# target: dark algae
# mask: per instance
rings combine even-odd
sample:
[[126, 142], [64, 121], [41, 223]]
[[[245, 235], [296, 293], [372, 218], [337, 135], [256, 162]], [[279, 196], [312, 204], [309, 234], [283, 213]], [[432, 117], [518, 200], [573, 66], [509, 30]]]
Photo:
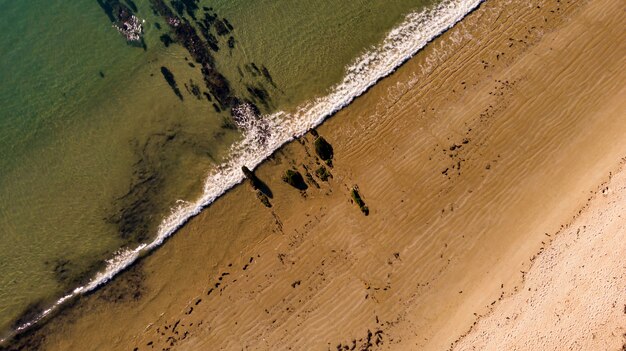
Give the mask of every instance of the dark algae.
[[195, 135], [181, 131], [180, 127], [175, 125], [165, 131], [151, 134], [144, 142], [136, 141], [132, 143], [136, 160], [133, 166], [133, 172], [128, 191], [113, 201], [112, 206], [105, 219], [108, 223], [115, 226], [119, 236], [127, 242], [142, 242], [149, 239], [154, 234], [161, 220], [160, 214], [164, 213], [174, 205], [174, 200], [166, 200], [161, 194], [176, 175], [177, 165], [176, 160], [181, 150], [195, 153], [210, 156], [210, 147], [202, 135]]
[[358, 186], [354, 186], [351, 191], [351, 196], [354, 201], [359, 207], [362, 212], [366, 217], [369, 213], [369, 209], [361, 197], [361, 196], [359, 192]]
[[133, 12], [128, 7], [117, 0], [97, 0], [97, 2], [103, 10], [108, 17], [111, 22], [115, 23], [119, 23], [125, 19], [129, 19]]
[[[189, 67], [194, 68], [198, 65], [205, 88], [209, 91], [200, 91], [196, 89], [190, 89], [189, 93], [197, 97], [201, 94], [206, 96], [214, 110], [218, 113], [230, 111], [233, 115], [232, 109], [244, 104], [259, 104], [267, 111], [271, 110], [270, 92], [258, 82], [243, 82], [246, 89], [243, 95], [235, 92], [228, 79], [216, 68], [215, 59], [212, 54], [219, 51], [221, 46], [225, 45], [232, 50], [236, 45], [235, 28], [228, 19], [220, 16], [210, 7], [199, 7], [199, 0], [149, 0], [150, 6], [154, 15], [161, 18], [167, 27], [162, 27], [160, 23], [155, 22], [154, 27], [159, 30], [170, 28], [167, 32], [160, 34], [159, 39], [165, 47], [175, 44], [179, 44], [187, 50], [193, 62], [188, 62]], [[141, 21], [136, 15], [138, 8], [132, 0], [96, 0], [114, 26], [131, 42], [138, 41], [145, 50], [145, 44], [141, 35], [143, 30]], [[264, 66], [259, 67], [254, 63], [246, 64], [253, 73], [252, 78], [262, 76], [272, 87], [277, 88], [268, 69]], [[183, 96], [175, 81], [173, 72], [163, 66], [160, 71], [169, 85], [179, 99], [183, 101]], [[258, 111], [255, 105], [253, 110]]]
[[178, 87], [173, 74], [169, 69], [163, 66], [161, 68], [161, 72], [163, 76], [177, 97], [182, 101], [183, 97]]
[[316, 154], [324, 161], [330, 165], [332, 164], [332, 160], [334, 156], [334, 153], [332, 145], [326, 141], [323, 137], [319, 136], [315, 139], [314, 145]]
[[283, 181], [295, 188], [303, 191], [307, 189], [308, 187], [301, 173], [295, 170], [289, 169], [284, 173], [284, 174], [282, 178]]
[[60, 258], [50, 261], [45, 261], [44, 264], [50, 268], [56, 281], [65, 286], [77, 286], [86, 284], [97, 272], [102, 270], [106, 265], [104, 261], [96, 261], [86, 266], [77, 260], [70, 260], [66, 258]]
[[160, 40], [164, 45], [165, 47], [169, 47], [174, 41], [169, 34], [163, 34], [160, 36]]
[[323, 181], [328, 181], [329, 178], [332, 178], [332, 175], [325, 166], [321, 165], [315, 172], [318, 178]]
[[330, 167], [332, 167], [332, 160], [334, 156], [334, 151], [332, 145], [329, 143], [314, 130], [311, 130], [311, 133], [314, 138], [314, 145], [315, 151], [318, 157], [322, 160]]
[[262, 191], [258, 190], [257, 189], [257, 194], [256, 192], [257, 197], [261, 202], [263, 205], [269, 208], [273, 207], [272, 206], [269, 200], [269, 199]]

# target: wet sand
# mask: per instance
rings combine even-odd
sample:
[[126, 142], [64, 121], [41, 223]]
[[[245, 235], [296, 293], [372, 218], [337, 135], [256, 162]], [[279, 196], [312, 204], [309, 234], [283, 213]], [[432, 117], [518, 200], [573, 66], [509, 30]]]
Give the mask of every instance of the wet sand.
[[[625, 83], [624, 9], [619, 1], [489, 1], [379, 84], [316, 130], [334, 146], [332, 177], [324, 182], [314, 174], [319, 165], [310, 134], [284, 147], [255, 173], [272, 190], [271, 209], [264, 206], [248, 183], [238, 186], [195, 217], [161, 248], [102, 289], [86, 297], [21, 341], [48, 350], [89, 349], [126, 350], [244, 350], [372, 350], [401, 349], [440, 350], [450, 348], [478, 322], [491, 311], [515, 300], [535, 257], [583, 211], [626, 154]], [[304, 193], [281, 181], [282, 173], [293, 167], [312, 176]], [[366, 217], [351, 198], [351, 191], [356, 185], [370, 212]], [[577, 321], [583, 325], [588, 317], [579, 314]], [[495, 328], [484, 319], [485, 328]]]

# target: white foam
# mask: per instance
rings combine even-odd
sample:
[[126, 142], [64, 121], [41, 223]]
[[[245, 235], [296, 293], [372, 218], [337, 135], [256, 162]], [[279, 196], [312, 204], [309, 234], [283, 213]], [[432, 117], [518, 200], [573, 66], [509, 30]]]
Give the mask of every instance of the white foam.
[[119, 252], [108, 262], [105, 271], [98, 273], [87, 285], [77, 288], [63, 297], [36, 319], [17, 328], [16, 332], [23, 331], [36, 323], [69, 299], [94, 289], [108, 281], [143, 255], [158, 247], [188, 220], [244, 179], [240, 168], [245, 165], [252, 170], [281, 146], [320, 124], [328, 117], [350, 103], [378, 81], [390, 74], [437, 36], [449, 29], [480, 4], [484, 0], [447, 0], [431, 9], [409, 14], [402, 23], [391, 31], [380, 45], [356, 59], [354, 64], [348, 67], [343, 82], [332, 88], [330, 94], [299, 107], [295, 113], [280, 112], [262, 117], [264, 123], [247, 123], [248, 128], [243, 140], [232, 147], [230, 161], [219, 166], [208, 175], [205, 182], [203, 194], [200, 199], [192, 203], [182, 201], [159, 226], [157, 235], [152, 242], [141, 245], [134, 249]]

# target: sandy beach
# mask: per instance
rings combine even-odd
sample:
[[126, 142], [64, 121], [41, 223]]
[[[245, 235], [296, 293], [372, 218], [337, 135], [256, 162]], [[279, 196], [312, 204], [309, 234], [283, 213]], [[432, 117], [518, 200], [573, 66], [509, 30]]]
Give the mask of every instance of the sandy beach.
[[547, 249], [541, 251], [533, 261], [533, 265], [526, 275], [522, 290], [504, 299], [486, 316], [473, 327], [471, 332], [456, 345], [457, 350], [622, 350], [626, 344], [626, 265], [623, 259], [626, 249], [626, 243], [623, 239], [626, 224], [623, 215], [626, 204], [626, 173], [622, 168], [596, 192], [587, 207], [553, 239]]
[[[578, 1], [547, 1], [487, 0], [474, 12], [316, 130], [334, 149], [332, 177], [325, 182], [314, 174], [322, 162], [316, 157], [311, 133], [285, 146], [254, 172], [271, 189], [270, 208], [263, 205], [248, 182], [236, 187], [195, 217], [160, 248], [98, 291], [78, 300], [47, 323], [24, 335], [10, 348], [54, 350], [371, 350], [522, 349], [619, 349], [624, 342], [624, 264], [623, 218], [625, 179], [621, 161], [626, 155], [626, 96], [624, 4], [616, 0]], [[294, 167], [307, 178], [308, 188], [302, 192], [281, 181], [282, 174]], [[350, 195], [356, 186], [370, 213], [364, 216]]]

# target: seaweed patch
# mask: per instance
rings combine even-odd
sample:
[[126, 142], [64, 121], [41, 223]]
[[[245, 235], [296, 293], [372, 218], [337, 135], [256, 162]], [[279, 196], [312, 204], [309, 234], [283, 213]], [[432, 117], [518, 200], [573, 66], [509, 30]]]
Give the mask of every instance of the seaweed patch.
[[91, 269], [83, 269], [75, 262], [65, 258], [59, 258], [52, 262], [46, 261], [45, 264], [51, 268], [52, 273], [54, 277], [57, 282], [66, 286], [72, 286], [79, 285], [87, 280], [89, 273], [85, 273]]
[[167, 200], [164, 194], [177, 175], [176, 171], [180, 169], [177, 163], [181, 152], [188, 154], [195, 154], [201, 157], [214, 160], [211, 151], [213, 144], [205, 135], [182, 132], [180, 125], [174, 125], [166, 131], [150, 134], [144, 142], [136, 140], [131, 142], [137, 161], [132, 165], [133, 171], [128, 191], [120, 197], [113, 199], [110, 211], [104, 218], [109, 223], [115, 226], [119, 236], [126, 242], [143, 242], [150, 238], [152, 233], [156, 233], [156, 229], [161, 220], [161, 215], [174, 205], [174, 199]]
[[117, 230], [121, 238], [130, 242], [141, 242], [147, 240], [152, 229], [156, 228], [156, 220], [152, 218], [160, 209], [158, 193], [160, 188], [164, 185], [164, 174], [160, 169], [160, 160], [163, 148], [176, 137], [176, 133], [152, 134], [141, 148], [136, 147], [139, 160], [134, 165], [133, 178], [128, 192], [114, 201], [114, 214], [105, 219], [109, 222], [117, 226]]
[[351, 190], [351, 196], [353, 200], [359, 207], [361, 211], [365, 216], [369, 216], [369, 209], [362, 198], [360, 193], [359, 192], [358, 186], [355, 185]]
[[282, 177], [282, 180], [293, 187], [299, 190], [303, 191], [307, 189], [308, 187], [301, 173], [296, 170], [288, 169], [284, 174]]
[[178, 87], [173, 74], [169, 69], [163, 66], [161, 68], [161, 72], [164, 78], [175, 94], [182, 102], [183, 98], [183, 97]]
[[[216, 67], [212, 53], [218, 52], [223, 45], [233, 50], [237, 43], [235, 28], [228, 19], [218, 15], [212, 8], [204, 6], [200, 8], [198, 0], [149, 0], [153, 14], [161, 18], [169, 30], [159, 35], [159, 39], [165, 47], [175, 44], [181, 45], [189, 54], [193, 62], [187, 62], [192, 69], [198, 65], [207, 91], [202, 91], [199, 86], [188, 86], [188, 93], [197, 97], [203, 94], [216, 112], [230, 112], [232, 118], [238, 118], [237, 114], [242, 105], [254, 105], [254, 110], [259, 110], [256, 104], [260, 105], [266, 112], [273, 108], [270, 93], [262, 82], [277, 90], [276, 85], [268, 69], [263, 65], [259, 66], [253, 62], [244, 65], [250, 76], [244, 76], [240, 70], [240, 77], [248, 81], [243, 82], [244, 90], [240, 93], [236, 93], [228, 79]], [[138, 7], [132, 0], [96, 0], [118, 31], [124, 35], [129, 42], [139, 42], [145, 48], [143, 37], [143, 21], [136, 14]], [[173, 73], [165, 67], [161, 67], [161, 73], [177, 97], [183, 101], [183, 95], [177, 84]], [[154, 27], [161, 31], [161, 25], [155, 21]], [[239, 128], [243, 128], [239, 123], [235, 123]]]

